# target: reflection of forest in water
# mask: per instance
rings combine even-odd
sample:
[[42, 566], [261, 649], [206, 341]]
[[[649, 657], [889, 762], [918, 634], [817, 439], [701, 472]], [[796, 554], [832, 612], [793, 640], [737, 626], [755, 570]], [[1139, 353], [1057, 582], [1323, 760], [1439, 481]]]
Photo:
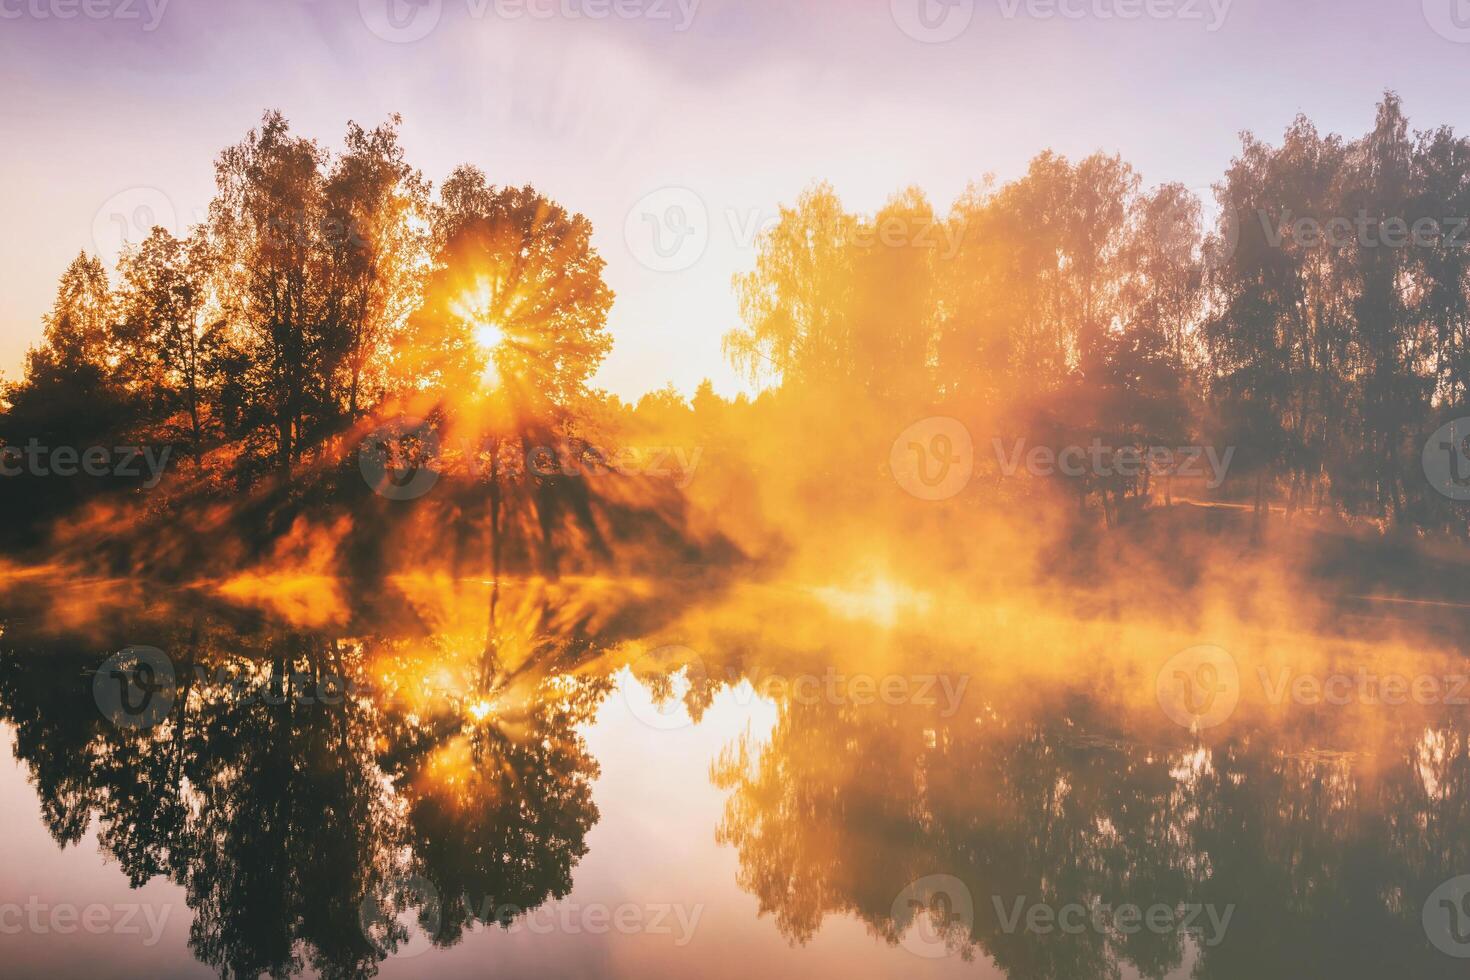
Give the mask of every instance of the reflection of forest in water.
[[[1465, 719], [1454, 708], [1404, 708], [1372, 733], [1372, 750], [1346, 726], [1256, 727], [1205, 743], [1182, 732], [1143, 736], [1118, 706], [1075, 690], [1038, 708], [1009, 698], [978, 673], [957, 713], [927, 704], [839, 703], [789, 698], [779, 703], [772, 733], [735, 740], [710, 767], [727, 807], [719, 828], [699, 827], [739, 853], [739, 884], [795, 945], [812, 938], [829, 915], [852, 915], [890, 945], [920, 926], [897, 900], [912, 881], [939, 874], [956, 876], [973, 895], [974, 923], [952, 923], [944, 936], [955, 954], [993, 959], [1010, 978], [1159, 976], [1192, 964], [1195, 977], [1446, 976], [1462, 965], [1431, 947], [1420, 919], [1426, 895], [1470, 866], [1470, 760]], [[15, 728], [16, 754], [32, 775], [47, 828], [61, 845], [77, 843], [95, 819], [101, 844], [136, 886], [160, 874], [186, 888], [193, 955], [226, 975], [363, 975], [407, 938], [407, 930], [363, 927], [365, 901], [415, 917], [439, 946], [567, 895], [598, 811], [591, 788], [599, 770], [582, 733], [617, 687], [623, 663], [603, 656], [616, 631], [589, 629], [507, 639], [534, 651], [517, 670], [485, 671], [484, 645], [453, 635], [336, 637], [199, 611], [59, 633], [22, 616], [7, 623], [0, 652], [0, 716]], [[164, 721], [151, 728], [114, 727], [92, 698], [94, 673], [109, 653], [141, 634], [169, 654], [177, 670], [176, 697]], [[1188, 929], [1007, 930], [998, 911], [1024, 903], [1230, 908], [1228, 932], [1212, 938], [1205, 919]], [[780, 650], [672, 687], [696, 716], [729, 680], [783, 670]], [[431, 909], [422, 899], [421, 881], [440, 896]]]

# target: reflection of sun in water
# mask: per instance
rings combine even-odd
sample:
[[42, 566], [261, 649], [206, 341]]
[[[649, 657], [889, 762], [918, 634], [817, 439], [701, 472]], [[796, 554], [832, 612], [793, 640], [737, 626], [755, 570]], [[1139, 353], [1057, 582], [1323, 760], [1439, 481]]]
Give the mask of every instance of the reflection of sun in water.
[[904, 614], [922, 614], [928, 609], [930, 601], [928, 596], [886, 577], [878, 577], [860, 584], [840, 587], [828, 586], [811, 590], [830, 610], [846, 618], [867, 620], [883, 627], [893, 627]]

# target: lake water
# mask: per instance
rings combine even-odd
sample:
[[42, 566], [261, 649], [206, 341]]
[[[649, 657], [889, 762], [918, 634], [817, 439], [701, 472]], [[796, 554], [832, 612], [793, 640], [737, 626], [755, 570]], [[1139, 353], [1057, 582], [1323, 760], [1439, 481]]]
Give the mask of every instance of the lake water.
[[303, 624], [299, 608], [250, 608], [87, 582], [45, 588], [8, 610], [0, 643], [0, 809], [0, 972], [8, 976], [758, 977], [1461, 977], [1470, 951], [1470, 693], [1444, 644], [1294, 636], [1257, 628], [1230, 635], [1228, 647], [1188, 644], [1231, 632], [1018, 615], [1016, 609], [970, 607], [965, 621], [892, 582], [851, 589], [766, 584], [682, 597], [589, 581], [503, 588], [487, 645], [485, 583], [417, 583], [334, 628]]

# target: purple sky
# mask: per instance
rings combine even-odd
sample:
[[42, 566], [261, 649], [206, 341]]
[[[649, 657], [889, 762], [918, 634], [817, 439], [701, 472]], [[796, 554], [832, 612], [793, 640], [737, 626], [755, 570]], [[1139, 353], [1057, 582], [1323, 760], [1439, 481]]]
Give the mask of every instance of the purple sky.
[[1415, 127], [1470, 124], [1470, 0], [973, 0], [711, 0], [419, 0], [95, 0], [0, 0], [0, 173], [7, 233], [0, 240], [0, 371], [13, 378], [52, 298], [56, 277], [79, 248], [115, 255], [122, 229], [140, 213], [181, 230], [198, 218], [212, 194], [212, 158], [276, 106], [298, 130], [336, 147], [349, 118], [369, 125], [398, 110], [411, 159], [436, 183], [458, 162], [476, 162], [498, 183], [530, 183], [593, 220], [618, 300], [611, 318], [616, 344], [599, 380], [624, 397], [672, 382], [687, 393], [705, 376], [726, 394], [741, 386], [720, 355], [720, 338], [736, 321], [730, 277], [753, 264], [753, 231], [815, 179], [830, 179], [850, 208], [870, 212], [906, 184], [921, 186], [942, 213], [971, 180], [1015, 177], [1042, 148], [1077, 156], [1099, 149], [1122, 153], [1151, 184], [1174, 179], [1201, 190], [1220, 176], [1246, 128], [1274, 141], [1295, 113], [1306, 112], [1323, 130], [1362, 133], [1384, 87], [1399, 90]]

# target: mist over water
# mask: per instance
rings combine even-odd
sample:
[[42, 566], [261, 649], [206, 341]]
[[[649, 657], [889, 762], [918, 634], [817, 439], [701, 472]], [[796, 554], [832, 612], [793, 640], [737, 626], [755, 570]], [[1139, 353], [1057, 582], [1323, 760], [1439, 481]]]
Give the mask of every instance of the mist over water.
[[[644, 189], [628, 206], [616, 257], [576, 203], [470, 163], [427, 176], [396, 113], [327, 141], [276, 109], [213, 157], [214, 195], [188, 227], [165, 227], [141, 204], [122, 214], [123, 242], [69, 262], [23, 369], [0, 394], [0, 736], [14, 763], [0, 766], [0, 974], [75, 976], [979, 976], [1015, 979], [1459, 976], [1470, 953], [1470, 577], [1470, 358], [1470, 143], [1446, 125], [1414, 130], [1401, 97], [1384, 90], [1365, 133], [1342, 136], [1297, 116], [1274, 141], [1248, 133], [1209, 189], [1150, 183], [1120, 154], [1039, 152], [1010, 180], [983, 173], [949, 202], [900, 183], [877, 209], [858, 210], [819, 176], [791, 199], [724, 213], [682, 183]], [[612, 262], [675, 277], [698, 264], [722, 218], [748, 258], [728, 285], [739, 322], [707, 323], [746, 390], [657, 388], [629, 401], [598, 386], [613, 344]], [[973, 4], [912, 9], [895, 1], [887, 28], [918, 45], [945, 45], [970, 30]], [[439, 27], [441, 4], [361, 14], [383, 44], [409, 46]]]
[[[1376, 603], [1302, 601], [1234, 616], [1246, 597], [1136, 600], [1124, 589], [1003, 589], [1001, 571], [964, 583], [894, 561], [849, 575], [807, 555], [803, 575], [750, 569], [713, 583], [506, 576], [498, 584], [495, 643], [486, 643], [491, 581], [402, 574], [359, 609], [350, 584], [314, 581], [349, 601], [340, 625], [304, 624], [297, 612], [318, 602], [258, 603], [234, 590], [142, 588], [137, 582], [40, 580], [12, 586], [0, 654], [0, 716], [20, 769], [2, 790], [23, 839], [52, 841], [16, 854], [40, 922], [17, 946], [17, 962], [38, 962], [58, 931], [47, 916], [77, 895], [52, 881], [150, 909], [159, 927], [86, 938], [54, 961], [80, 975], [104, 954], [137, 971], [347, 975], [467, 969], [487, 955], [506, 967], [635, 974], [685, 968], [732, 976], [731, 943], [768, 969], [1009, 976], [1381, 976], [1411, 963], [1413, 976], [1452, 976], [1453, 931], [1426, 931], [1438, 909], [1431, 895], [1470, 859], [1459, 842], [1467, 761], [1465, 669], [1440, 620], [1382, 615]], [[145, 650], [158, 652], [145, 676], [136, 665]]]

